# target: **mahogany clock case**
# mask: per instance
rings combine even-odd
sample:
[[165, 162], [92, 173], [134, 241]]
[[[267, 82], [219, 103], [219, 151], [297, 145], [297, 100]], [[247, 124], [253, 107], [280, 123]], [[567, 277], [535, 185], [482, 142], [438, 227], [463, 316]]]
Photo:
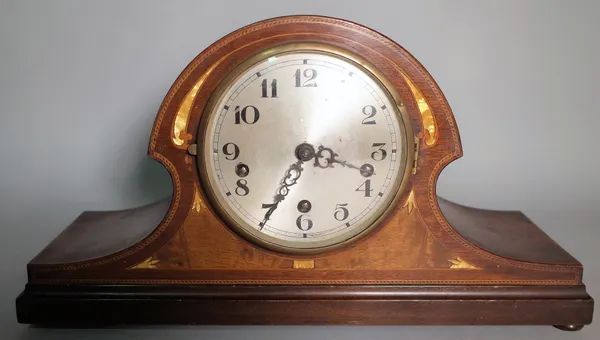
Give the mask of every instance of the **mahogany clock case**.
[[[401, 46], [379, 33], [358, 24], [339, 19], [319, 16], [292, 16], [269, 19], [242, 28], [218, 40], [197, 56], [182, 72], [165, 97], [156, 118], [147, 154], [167, 167], [174, 187], [172, 197], [150, 205], [124, 211], [84, 212], [27, 265], [28, 283], [16, 302], [18, 321], [24, 323], [60, 325], [67, 324], [381, 324], [557, 325], [572, 331], [592, 322], [593, 303], [582, 281], [583, 266], [521, 213], [480, 210], [455, 204], [436, 196], [436, 180], [444, 167], [462, 155], [457, 125], [444, 95], [424, 67]], [[267, 249], [245, 239], [229, 228], [207, 198], [198, 174], [195, 155], [202, 112], [221, 80], [238, 65], [250, 57], [288, 43], [322, 43], [353, 53], [373, 64], [403, 101], [415, 142], [411, 174], [389, 216], [369, 234], [332, 251], [316, 254], [289, 254]]]

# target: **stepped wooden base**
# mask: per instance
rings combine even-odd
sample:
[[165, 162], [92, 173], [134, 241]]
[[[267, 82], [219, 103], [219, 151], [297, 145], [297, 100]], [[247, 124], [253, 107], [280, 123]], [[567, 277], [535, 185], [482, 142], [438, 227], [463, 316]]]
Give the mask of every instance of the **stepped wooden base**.
[[[88, 326], [130, 324], [284, 324], [293, 325], [306, 324], [329, 325], [422, 325], [585, 325], [592, 321], [593, 301], [587, 294], [583, 286], [566, 287], [560, 286], [427, 286], [234, 286], [227, 285], [211, 286], [50, 286], [28, 285], [25, 291], [17, 300], [18, 322], [27, 323]], [[575, 330], [579, 326], [561, 326], [567, 330]]]
[[[441, 268], [410, 268], [349, 271], [345, 269], [323, 268], [329, 255], [316, 259], [312, 269], [270, 268], [272, 264], [286, 265], [284, 261], [277, 262], [263, 261], [254, 265], [263, 267], [253, 270], [233, 266], [210, 269], [191, 266], [182, 268], [167, 266], [176, 252], [165, 252], [160, 256], [154, 255], [170, 249], [189, 249], [187, 243], [173, 243], [157, 250], [132, 252], [133, 260], [118, 260], [123, 252], [118, 249], [131, 249], [159, 223], [169, 205], [170, 199], [130, 210], [84, 213], [40, 253], [28, 266], [29, 280], [24, 292], [17, 298], [18, 322], [54, 326], [84, 326], [138, 324], [227, 324], [418, 325], [551, 325], [564, 330], [577, 330], [592, 321], [594, 303], [581, 280], [582, 265], [521, 213], [488, 211], [463, 207], [438, 198], [445, 216], [460, 234], [474, 244], [504, 256], [499, 262], [475, 262], [479, 268], [457, 261], [450, 261]], [[250, 248], [244, 245], [238, 253], [210, 252], [219, 261], [226, 254], [243, 258]], [[197, 241], [209, 234], [204, 233], [188, 239]], [[204, 246], [210, 247], [223, 243], [211, 242]], [[386, 280], [383, 274], [399, 281]], [[510, 257], [519, 261], [507, 262]], [[207, 262], [215, 266], [220, 262]], [[418, 282], [408, 282], [411, 277]]]

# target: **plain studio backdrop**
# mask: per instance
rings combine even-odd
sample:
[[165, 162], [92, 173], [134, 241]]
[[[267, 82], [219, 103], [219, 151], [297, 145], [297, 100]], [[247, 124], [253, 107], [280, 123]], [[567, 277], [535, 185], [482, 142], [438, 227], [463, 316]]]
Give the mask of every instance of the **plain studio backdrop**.
[[129, 208], [150, 202], [170, 194], [171, 186], [167, 171], [145, 156], [149, 135], [158, 107], [178, 73], [209, 44], [237, 28], [270, 17], [294, 14], [315, 14], [333, 16], [355, 21], [389, 36], [413, 54], [435, 78], [453, 109], [461, 134], [464, 156], [443, 171], [438, 186], [439, 195], [459, 203], [489, 209], [522, 210], [585, 265], [584, 280], [592, 296], [600, 297], [599, 247], [600, 187], [598, 173], [600, 153], [596, 133], [600, 124], [600, 66], [600, 7], [597, 1], [282, 1], [39, 1], [0, 1], [0, 284], [0, 339], [218, 339], [460, 339], [598, 339], [600, 326], [592, 325], [577, 333], [562, 332], [550, 327], [416, 327], [412, 326], [378, 327], [159, 327], [77, 330], [42, 329], [16, 324], [14, 300], [26, 282], [26, 263], [82, 211]]

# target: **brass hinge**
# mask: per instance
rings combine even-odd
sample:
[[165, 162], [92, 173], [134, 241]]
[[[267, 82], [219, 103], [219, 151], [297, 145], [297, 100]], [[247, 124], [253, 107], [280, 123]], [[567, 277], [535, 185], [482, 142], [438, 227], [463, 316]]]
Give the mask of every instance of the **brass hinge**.
[[420, 139], [417, 137], [415, 137], [414, 140], [414, 156], [413, 163], [412, 174], [416, 174], [418, 165], [418, 159], [420, 143]]

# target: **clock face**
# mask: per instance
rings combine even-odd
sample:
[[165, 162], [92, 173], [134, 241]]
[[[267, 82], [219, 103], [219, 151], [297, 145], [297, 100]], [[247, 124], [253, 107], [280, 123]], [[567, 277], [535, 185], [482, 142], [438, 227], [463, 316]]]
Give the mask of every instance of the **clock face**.
[[263, 58], [247, 66], [242, 66], [221, 84], [208, 106], [201, 129], [199, 144], [203, 146], [199, 155], [199, 170], [210, 198], [220, 215], [237, 231], [264, 246], [287, 252], [306, 252], [324, 250], [354, 238], [371, 227], [381, 218], [397, 196], [402, 183], [407, 176], [408, 140], [402, 104], [396, 101], [374, 74], [345, 56], [324, 51], [292, 49]]

